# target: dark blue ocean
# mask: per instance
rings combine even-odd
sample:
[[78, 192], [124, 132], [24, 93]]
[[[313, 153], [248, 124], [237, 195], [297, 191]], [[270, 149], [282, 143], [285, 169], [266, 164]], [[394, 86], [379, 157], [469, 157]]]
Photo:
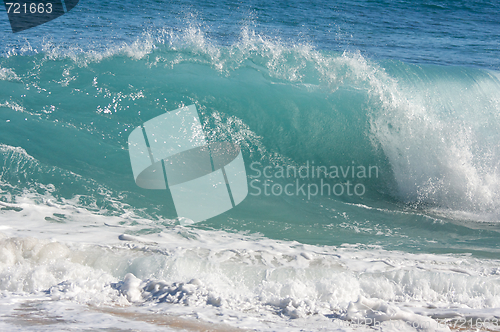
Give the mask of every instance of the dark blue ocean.
[[[59, 19], [13, 34], [4, 6], [0, 8], [0, 271], [0, 330], [53, 330], [56, 323], [64, 329], [138, 331], [241, 328], [262, 331], [286, 330], [309, 331], [374, 328], [385, 330], [429, 331], [499, 329], [500, 309], [500, 4], [496, 1], [198, 1], [83, 1]], [[240, 146], [248, 181], [248, 196], [231, 210], [192, 225], [176, 213], [173, 191], [142, 189], [135, 182], [128, 145], [129, 133], [152, 118], [194, 104], [208, 142], [228, 142]]]

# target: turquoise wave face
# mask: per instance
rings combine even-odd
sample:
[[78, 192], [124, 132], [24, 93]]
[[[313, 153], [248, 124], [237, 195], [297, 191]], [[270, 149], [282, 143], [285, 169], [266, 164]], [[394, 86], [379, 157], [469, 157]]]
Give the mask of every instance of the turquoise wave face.
[[224, 47], [208, 43], [202, 36], [194, 32], [178, 42], [158, 43], [148, 39], [99, 53], [74, 52], [55, 48], [33, 55], [14, 55], [0, 59], [0, 134], [2, 166], [2, 200], [12, 202], [28, 192], [53, 197], [59, 202], [70, 201], [84, 208], [110, 215], [131, 213], [156, 220], [156, 226], [143, 230], [150, 233], [177, 222], [170, 192], [141, 189], [135, 184], [129, 160], [127, 140], [132, 130], [152, 118], [185, 105], [196, 105], [208, 141], [237, 143], [242, 149], [249, 183], [249, 195], [239, 206], [198, 226], [258, 232], [270, 237], [320, 244], [364, 243], [411, 250], [415, 247], [431, 251], [475, 251], [481, 255], [489, 255], [497, 248], [500, 184], [498, 135], [500, 124], [498, 114], [500, 85], [497, 73], [460, 67], [416, 66], [396, 61], [373, 62], [356, 53], [319, 51], [303, 45], [287, 46], [245, 30], [237, 43]]

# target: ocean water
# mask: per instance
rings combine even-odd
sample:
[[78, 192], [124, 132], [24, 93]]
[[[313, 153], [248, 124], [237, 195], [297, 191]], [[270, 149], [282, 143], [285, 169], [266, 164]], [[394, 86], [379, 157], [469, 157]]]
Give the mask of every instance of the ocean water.
[[[281, 2], [245, 1], [102, 1], [88, 0], [54, 21], [14, 34], [2, 6], [0, 18], [0, 330], [11, 331], [204, 331], [208, 330], [307, 331], [500, 331], [500, 5], [495, 1], [295, 1]], [[177, 216], [171, 191], [142, 189], [135, 183], [128, 151], [128, 137], [132, 130], [152, 118], [188, 105], [196, 105], [208, 142], [232, 142], [241, 146], [248, 180], [248, 196], [236, 207], [211, 219], [193, 224]]]

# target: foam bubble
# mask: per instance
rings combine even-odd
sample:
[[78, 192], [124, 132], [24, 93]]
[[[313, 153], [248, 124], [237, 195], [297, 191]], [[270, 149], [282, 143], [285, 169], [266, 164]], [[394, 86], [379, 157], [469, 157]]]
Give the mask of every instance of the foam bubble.
[[19, 78], [12, 69], [0, 67], [0, 80], [4, 80], [8, 81], [13, 80], [19, 80]]

